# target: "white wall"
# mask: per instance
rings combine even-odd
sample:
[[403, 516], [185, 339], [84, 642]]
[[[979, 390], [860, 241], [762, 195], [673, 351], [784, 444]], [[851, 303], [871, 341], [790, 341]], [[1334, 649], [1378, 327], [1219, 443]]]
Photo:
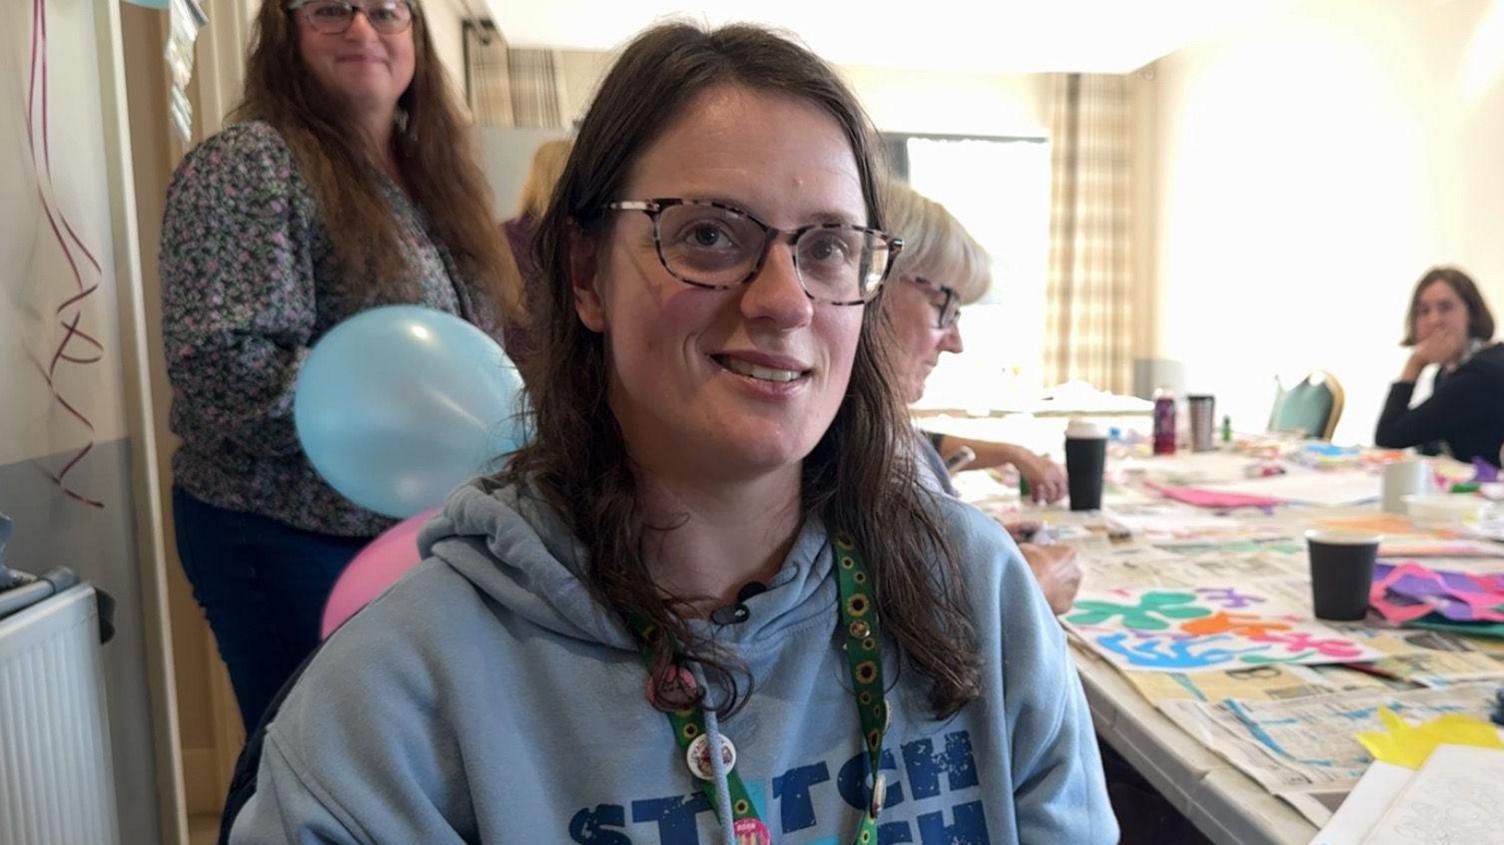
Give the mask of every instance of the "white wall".
[[598, 84], [610, 67], [615, 57], [614, 53], [599, 51], [564, 50], [559, 52], [559, 68], [563, 90], [562, 105], [564, 126], [572, 128], [575, 122], [582, 118], [592, 101]]
[[[894, 132], [1038, 137], [1046, 132], [1047, 77], [1037, 75], [916, 70], [869, 66], [843, 66], [840, 71], [881, 130]], [[601, 77], [608, 71], [615, 55], [607, 52], [565, 50], [560, 52], [560, 66], [565, 92], [565, 123], [579, 119], [588, 107]]]
[[481, 126], [476, 129], [479, 147], [491, 192], [495, 220], [505, 220], [516, 216], [520, 203], [521, 189], [530, 169], [533, 156], [538, 147], [544, 142], [564, 137], [568, 134], [559, 129], [520, 127], [503, 127]]
[[130, 195], [130, 147], [124, 120], [120, 21], [111, 0], [54, 0], [45, 4], [0, 3], [0, 242], [0, 510], [16, 521], [6, 563], [34, 574], [62, 564], [116, 598], [116, 637], [102, 648], [120, 841], [163, 842], [178, 826], [158, 814], [177, 805], [171, 754], [154, 754], [154, 740], [170, 734], [173, 716], [161, 699], [166, 680], [160, 666], [157, 516], [144, 494], [154, 485], [150, 410], [145, 410], [140, 282]]
[[465, 104], [464, 50], [462, 25], [467, 16], [463, 0], [423, 0], [423, 14], [428, 27], [437, 57], [443, 65], [453, 87], [458, 103]]
[[[83, 1], [49, 5], [46, 23], [52, 37], [44, 44], [31, 42], [32, 10], [29, 4], [7, 4], [0, 16], [0, 115], [0, 285], [0, 464], [79, 450], [87, 443], [114, 440], [127, 434], [119, 331], [112, 244], [103, 95], [95, 53], [64, 47], [71, 43], [94, 47], [94, 7]], [[51, 368], [55, 393], [90, 421], [81, 422], [55, 398], [35, 362]], [[27, 74], [35, 48], [37, 61], [47, 58], [46, 77]], [[28, 103], [33, 106], [34, 136], [29, 138], [24, 120]], [[60, 348], [72, 359], [97, 359], [87, 363], [54, 362]], [[39, 185], [47, 198], [47, 210], [39, 200]], [[66, 226], [77, 238], [57, 235]], [[79, 336], [68, 328], [74, 316]], [[49, 209], [57, 228], [47, 221]]]
[[1154, 66], [1149, 205], [1154, 233], [1149, 244], [1159, 306], [1154, 352], [1185, 361], [1187, 389], [1213, 391], [1238, 428], [1257, 428], [1267, 415], [1274, 374], [1321, 367], [1334, 371], [1347, 389], [1347, 407], [1336, 438], [1367, 442], [1385, 393], [1404, 356], [1397, 343], [1410, 288], [1429, 264], [1457, 263], [1475, 277], [1496, 309], [1504, 306], [1504, 90], [1497, 71], [1504, 56], [1504, 3], [1499, 0], [1312, 0], [1284, 18], [1173, 54]]
[[932, 71], [864, 66], [846, 66], [839, 68], [880, 130], [893, 132], [1038, 137], [1047, 133], [1048, 76], [1038, 75]]

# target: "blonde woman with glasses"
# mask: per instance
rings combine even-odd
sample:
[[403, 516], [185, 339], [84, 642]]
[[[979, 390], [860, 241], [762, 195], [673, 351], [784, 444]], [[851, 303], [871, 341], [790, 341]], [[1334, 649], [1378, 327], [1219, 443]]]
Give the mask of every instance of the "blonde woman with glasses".
[[[925, 197], [901, 182], [889, 185], [891, 225], [904, 238], [905, 249], [894, 261], [893, 277], [884, 295], [884, 311], [892, 329], [894, 365], [898, 387], [906, 403], [918, 401], [942, 352], [959, 353], [963, 348], [958, 321], [962, 304], [983, 297], [991, 283], [988, 255], [944, 206]], [[916, 430], [916, 446], [921, 474], [927, 484], [952, 496], [957, 494], [949, 479], [951, 466], [978, 469], [1013, 464], [1029, 484], [1034, 501], [1053, 502], [1065, 495], [1064, 475], [1058, 465], [1015, 444], [953, 437]], [[1069, 610], [1083, 575], [1073, 547], [1035, 542], [1038, 522], [1020, 521], [1008, 526], [1055, 613]], [[963, 449], [967, 454], [962, 465], [953, 457]]]
[[[964, 349], [958, 321], [962, 305], [980, 299], [991, 285], [990, 259], [984, 250], [943, 206], [921, 195], [903, 183], [891, 185], [893, 226], [905, 239], [906, 249], [895, 261], [894, 274], [897, 281], [885, 298], [885, 311], [892, 324], [895, 338], [895, 362], [899, 387], [905, 402], [917, 402], [923, 395], [926, 382], [943, 353], [959, 353]], [[1056, 502], [1066, 494], [1065, 478], [1060, 467], [1046, 458], [1013, 444], [934, 435], [931, 443], [946, 458], [966, 446], [976, 454], [967, 465], [976, 469], [1013, 464], [1028, 484], [1031, 496], [1037, 502]]]

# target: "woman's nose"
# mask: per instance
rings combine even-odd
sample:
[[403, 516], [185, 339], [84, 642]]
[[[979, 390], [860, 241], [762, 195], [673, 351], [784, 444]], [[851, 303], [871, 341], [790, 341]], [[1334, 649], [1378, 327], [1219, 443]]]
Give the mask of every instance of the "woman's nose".
[[809, 323], [813, 318], [814, 303], [806, 293], [795, 265], [791, 246], [782, 242], [772, 245], [756, 277], [746, 284], [740, 300], [741, 311], [747, 318], [769, 320], [780, 329], [794, 328]]

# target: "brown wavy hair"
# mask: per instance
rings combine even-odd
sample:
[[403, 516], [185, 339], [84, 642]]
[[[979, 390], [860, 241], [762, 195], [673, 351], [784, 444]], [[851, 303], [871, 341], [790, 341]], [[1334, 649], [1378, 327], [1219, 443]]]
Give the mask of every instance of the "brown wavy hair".
[[1406, 331], [1402, 346], [1413, 346], [1418, 342], [1415, 329], [1416, 314], [1423, 291], [1434, 283], [1439, 282], [1446, 284], [1464, 304], [1468, 312], [1468, 338], [1486, 341], [1492, 339], [1495, 329], [1494, 319], [1474, 281], [1465, 273], [1453, 267], [1435, 267], [1425, 273], [1415, 287], [1406, 317]]
[[[325, 221], [340, 224], [324, 226], [341, 266], [342, 293], [366, 302], [403, 301], [414, 293], [408, 258], [394, 218], [382, 194], [381, 177], [349, 109], [321, 85], [303, 62], [298, 46], [297, 25], [281, 0], [264, 0], [257, 17], [247, 56], [243, 98], [231, 114], [231, 120], [261, 120], [271, 125], [286, 142], [317, 199]], [[414, 78], [398, 100], [392, 152], [411, 200], [425, 213], [433, 236], [450, 251], [468, 283], [494, 305], [514, 301], [521, 282], [495, 228], [489, 186], [475, 153], [468, 122], [435, 51], [419, 3], [413, 3]]]
[[[738, 705], [740, 668], [714, 641], [696, 637], [682, 615], [691, 597], [663, 596], [641, 554], [645, 520], [638, 506], [636, 476], [620, 428], [608, 404], [609, 358], [605, 338], [583, 326], [575, 313], [571, 282], [571, 251], [589, 248], [612, 234], [602, 207], [618, 195], [632, 165], [702, 91], [722, 84], [795, 97], [815, 105], [842, 127], [858, 166], [869, 226], [883, 225], [873, 128], [851, 93], [826, 64], [806, 49], [761, 28], [739, 24], [708, 31], [685, 24], [666, 24], [647, 30], [630, 43], [600, 86], [536, 237], [541, 285], [537, 317], [542, 341], [537, 373], [528, 384], [535, 435], [503, 472], [509, 480], [535, 486], [588, 549], [588, 585], [599, 601], [625, 615], [636, 615], [670, 636], [656, 638], [651, 676], [670, 679], [677, 652], [704, 665], [729, 693], [717, 706], [728, 713]], [[930, 498], [915, 480], [910, 426], [889, 375], [883, 308], [865, 307], [848, 392], [828, 430], [802, 465], [802, 514], [850, 533], [869, 561], [882, 624], [908, 663], [928, 677], [936, 714], [950, 714], [978, 695], [976, 638], [959, 591], [959, 565]], [[682, 703], [682, 690], [669, 683], [658, 688], [660, 702]]]

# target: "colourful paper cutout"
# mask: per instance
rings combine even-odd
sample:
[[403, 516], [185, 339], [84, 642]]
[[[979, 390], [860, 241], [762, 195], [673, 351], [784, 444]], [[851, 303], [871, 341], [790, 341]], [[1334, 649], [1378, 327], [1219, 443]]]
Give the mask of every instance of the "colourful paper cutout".
[[1211, 615], [1180, 624], [1180, 631], [1192, 634], [1207, 634], [1232, 633], [1257, 639], [1271, 631], [1287, 631], [1292, 627], [1289, 623], [1263, 619], [1256, 614], [1246, 613], [1232, 613], [1220, 609]]
[[1321, 528], [1392, 535], [1412, 534], [1416, 529], [1406, 517], [1389, 514], [1376, 514], [1373, 515], [1330, 517], [1318, 519], [1316, 525]]
[[1381, 707], [1377, 713], [1386, 730], [1358, 732], [1354, 736], [1375, 759], [1417, 770], [1437, 745], [1450, 744], [1504, 749], [1504, 741], [1500, 740], [1497, 727], [1488, 721], [1477, 717], [1458, 713], [1443, 714], [1418, 725], [1411, 725], [1388, 708]]
[[[1296, 612], [1276, 601], [1276, 593], [1263, 593], [1257, 581], [1237, 587], [1211, 586], [1189, 590], [1117, 587], [1109, 591], [1083, 593], [1063, 620], [1074, 635], [1121, 670], [1184, 672], [1289, 663], [1312, 664], [1372, 661], [1384, 657], [1384, 652], [1315, 620], [1306, 611]], [[1218, 605], [1232, 597], [1255, 607], [1257, 612], [1235, 610]]]
[[1312, 651], [1301, 651], [1285, 656], [1262, 654], [1251, 654], [1245, 655], [1241, 658], [1243, 662], [1258, 665], [1266, 665], [1287, 663], [1292, 664], [1304, 663], [1319, 653]]
[[1459, 623], [1449, 622], [1430, 615], [1404, 624], [1408, 627], [1428, 629], [1443, 632], [1459, 634], [1476, 637], [1486, 637], [1504, 639], [1504, 623]]
[[1287, 633], [1250, 635], [1250, 639], [1259, 642], [1277, 643], [1284, 646], [1286, 651], [1291, 653], [1309, 650], [1326, 657], [1343, 660], [1354, 660], [1365, 652], [1364, 647], [1353, 640], [1342, 637], [1317, 638], [1307, 631], [1292, 631]]
[[1131, 667], [1178, 671], [1214, 668], [1233, 662], [1239, 655], [1266, 647], [1235, 649], [1209, 646], [1213, 643], [1233, 640], [1227, 636], [1211, 636], [1193, 640], [1175, 639], [1150, 639], [1131, 644], [1126, 642], [1126, 632], [1096, 637], [1096, 644], [1124, 658]]
[[1237, 537], [1221, 539], [1185, 540], [1155, 544], [1155, 548], [1180, 555], [1197, 556], [1211, 553], [1232, 554], [1246, 554], [1264, 551], [1282, 554], [1297, 554], [1305, 552], [1307, 547], [1304, 541], [1286, 537], [1273, 536], [1269, 537]]
[[[1113, 602], [1084, 600], [1075, 602], [1078, 612], [1067, 618], [1068, 622], [1084, 625], [1093, 625], [1120, 618], [1124, 627], [1139, 630], [1166, 630], [1171, 624], [1160, 616], [1172, 619], [1195, 618], [1208, 615], [1213, 611], [1205, 608], [1180, 606], [1198, 599], [1194, 593], [1149, 591], [1142, 594], [1136, 604], [1130, 605]], [[1131, 591], [1119, 590], [1118, 592], [1127, 594]]]
[[1504, 622], [1504, 574], [1476, 574], [1433, 569], [1414, 561], [1395, 562], [1382, 562], [1375, 566], [1375, 578], [1370, 591], [1370, 603], [1386, 620], [1404, 623], [1436, 613], [1445, 621], [1495, 623]]
[[1379, 558], [1414, 558], [1433, 557], [1456, 558], [1504, 558], [1504, 545], [1478, 540], [1460, 539], [1421, 538], [1386, 540], [1380, 544]]
[[1250, 606], [1256, 603], [1264, 603], [1266, 599], [1252, 595], [1239, 593], [1236, 588], [1195, 588], [1195, 592], [1208, 602], [1215, 602], [1226, 608], [1241, 608]]
[[1145, 484], [1167, 498], [1198, 507], [1221, 509], [1229, 509], [1243, 507], [1270, 508], [1283, 503], [1283, 500], [1267, 496], [1217, 491], [1198, 487], [1186, 486], [1163, 485], [1150, 482]]

